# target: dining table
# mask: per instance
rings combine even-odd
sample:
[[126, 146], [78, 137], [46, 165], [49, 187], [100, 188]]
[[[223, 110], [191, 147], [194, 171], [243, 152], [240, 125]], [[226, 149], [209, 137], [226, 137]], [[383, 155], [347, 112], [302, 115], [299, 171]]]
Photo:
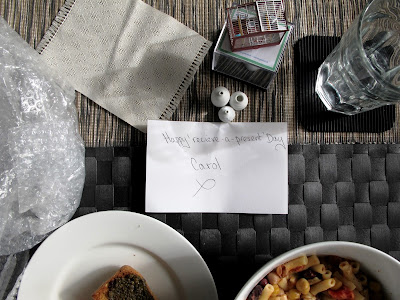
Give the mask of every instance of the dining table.
[[[294, 27], [285, 50], [279, 70], [266, 89], [212, 70], [212, 63], [215, 46], [226, 19], [226, 9], [247, 1], [183, 0], [143, 0], [150, 6], [174, 18], [210, 41], [212, 45], [171, 117], [170, 121], [219, 122], [218, 109], [211, 103], [210, 95], [214, 88], [222, 85], [232, 91], [243, 91], [249, 98], [249, 105], [237, 114], [232, 122], [286, 122], [288, 138], [288, 214], [202, 213], [146, 213], [145, 207], [147, 133], [135, 128], [103, 108], [79, 91], [75, 93], [79, 131], [84, 141], [86, 177], [81, 200], [73, 219], [95, 212], [114, 210], [131, 211], [149, 216], [166, 224], [178, 232], [191, 243], [205, 261], [214, 279], [219, 299], [233, 299], [251, 276], [267, 262], [285, 252], [300, 246], [323, 241], [350, 241], [372, 246], [400, 260], [400, 144], [399, 105], [392, 105], [353, 116], [347, 116], [327, 111], [314, 91], [318, 68], [356, 17], [370, 1], [364, 0], [284, 0], [286, 18]], [[64, 4], [65, 0], [0, 0], [0, 14], [31, 47], [36, 48]], [[0, 294], [5, 300], [36, 247], [26, 256], [23, 267], [16, 265], [1, 274], [0, 279], [8, 277], [7, 287], [0, 287]], [[5, 258], [0, 256], [0, 271], [5, 269]]]

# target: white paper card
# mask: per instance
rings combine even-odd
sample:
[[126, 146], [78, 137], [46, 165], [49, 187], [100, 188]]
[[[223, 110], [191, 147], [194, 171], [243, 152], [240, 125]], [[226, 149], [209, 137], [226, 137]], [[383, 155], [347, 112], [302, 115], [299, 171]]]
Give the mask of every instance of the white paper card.
[[195, 122], [153, 121], [148, 121], [146, 183], [146, 212], [194, 212], [227, 213], [276, 214], [288, 214], [288, 164], [287, 123], [217, 123]]

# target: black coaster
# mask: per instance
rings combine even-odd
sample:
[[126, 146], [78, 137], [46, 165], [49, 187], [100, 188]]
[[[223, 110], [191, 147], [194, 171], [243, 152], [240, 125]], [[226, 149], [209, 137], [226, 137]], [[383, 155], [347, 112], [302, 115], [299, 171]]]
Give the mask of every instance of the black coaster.
[[307, 130], [313, 132], [369, 132], [373, 133], [382, 132], [388, 130], [392, 127], [395, 120], [395, 106], [391, 105], [379, 108], [352, 116], [348, 116], [338, 113], [328, 111], [315, 91], [315, 83], [317, 76], [319, 67], [341, 39], [337, 37], [309, 36], [298, 40], [294, 46], [294, 56], [295, 84], [296, 90], [295, 95], [297, 120]]

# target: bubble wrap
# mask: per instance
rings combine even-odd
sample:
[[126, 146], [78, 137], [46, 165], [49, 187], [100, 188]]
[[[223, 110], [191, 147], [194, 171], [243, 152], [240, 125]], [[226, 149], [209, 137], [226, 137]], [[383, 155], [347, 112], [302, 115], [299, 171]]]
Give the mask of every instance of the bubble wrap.
[[46, 66], [39, 54], [26, 43], [15, 31], [10, 28], [4, 19], [0, 17], [0, 73], [2, 77], [0, 81], [0, 248], [0, 255], [7, 255], [29, 249], [44, 239], [49, 233], [69, 220], [76, 210], [80, 202], [85, 177], [84, 154], [84, 144], [79, 134], [76, 108], [74, 103], [75, 95], [74, 89]]

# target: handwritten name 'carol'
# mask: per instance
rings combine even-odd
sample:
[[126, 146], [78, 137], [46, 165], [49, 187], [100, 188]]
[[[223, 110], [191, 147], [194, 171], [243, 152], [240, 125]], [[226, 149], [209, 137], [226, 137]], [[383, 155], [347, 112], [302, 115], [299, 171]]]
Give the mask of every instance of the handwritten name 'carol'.
[[[221, 165], [216, 157], [208, 161], [199, 161], [195, 158], [191, 157], [190, 161], [192, 168], [196, 171], [206, 171], [211, 170], [222, 171]], [[196, 193], [192, 196], [194, 197], [202, 190], [212, 190], [216, 185], [217, 184], [216, 179], [212, 178], [209, 178], [204, 181], [199, 181], [197, 178], [196, 181], [198, 185]]]
[[196, 171], [209, 170], [222, 170], [221, 166], [216, 156], [212, 161], [208, 162], [198, 162], [195, 158], [191, 158], [191, 164], [192, 168]]

